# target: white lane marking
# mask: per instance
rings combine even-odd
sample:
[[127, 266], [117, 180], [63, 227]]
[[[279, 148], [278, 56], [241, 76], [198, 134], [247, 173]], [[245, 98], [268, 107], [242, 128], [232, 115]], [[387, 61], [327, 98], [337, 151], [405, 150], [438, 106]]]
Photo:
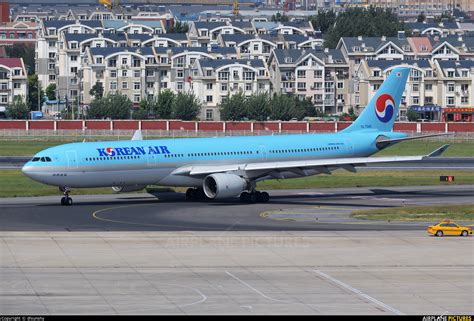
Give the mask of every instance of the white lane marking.
[[395, 314], [399, 315], [403, 315], [405, 314], [396, 309], [391, 307], [384, 303], [354, 288], [349, 285], [344, 283], [341, 281], [336, 279], [321, 271], [317, 270], [313, 270], [313, 272], [326, 279], [352, 292], [380, 306], [385, 309], [390, 311]]
[[255, 292], [261, 296], [272, 301], [280, 302], [282, 303], [286, 303], [295, 304], [295, 303], [277, 299], [272, 298], [266, 295], [257, 289], [253, 287], [249, 284], [239, 278], [231, 273], [227, 271], [226, 272], [227, 276], [228, 275], [242, 284]]
[[292, 304], [308, 306], [312, 306], [311, 304], [307, 304], [299, 302], [294, 302], [283, 300], [273, 298], [268, 296], [260, 291], [231, 273], [227, 271], [225, 271], [227, 275], [228, 275], [239, 282], [240, 283], [247, 287], [261, 296], [269, 300], [280, 303], [288, 304]]

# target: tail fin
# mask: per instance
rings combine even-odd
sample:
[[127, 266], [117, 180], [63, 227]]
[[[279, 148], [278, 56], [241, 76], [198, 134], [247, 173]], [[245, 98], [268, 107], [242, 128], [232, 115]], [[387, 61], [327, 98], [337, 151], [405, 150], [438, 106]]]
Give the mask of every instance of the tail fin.
[[388, 132], [392, 130], [394, 122], [398, 113], [398, 109], [408, 76], [410, 72], [410, 68], [406, 67], [398, 67], [393, 69], [388, 77], [383, 83], [370, 102], [352, 125], [345, 129], [344, 132], [350, 132], [362, 130], [374, 130]]

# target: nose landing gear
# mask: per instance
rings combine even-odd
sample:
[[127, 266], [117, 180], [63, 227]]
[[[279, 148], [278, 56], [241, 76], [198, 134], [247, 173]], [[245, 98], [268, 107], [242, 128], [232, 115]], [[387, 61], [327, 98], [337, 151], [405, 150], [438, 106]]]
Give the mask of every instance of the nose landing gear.
[[71, 206], [73, 203], [72, 198], [69, 197], [69, 193], [72, 191], [67, 187], [65, 187], [61, 188], [60, 186], [60, 191], [62, 191], [64, 196], [61, 199], [61, 205], [66, 206]]

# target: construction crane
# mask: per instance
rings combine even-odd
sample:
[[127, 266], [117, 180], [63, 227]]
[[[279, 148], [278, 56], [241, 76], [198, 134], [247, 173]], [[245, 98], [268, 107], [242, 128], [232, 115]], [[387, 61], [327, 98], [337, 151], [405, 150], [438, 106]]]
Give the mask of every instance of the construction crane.
[[233, 0], [233, 14], [234, 16], [238, 16], [239, 14], [239, 0]]
[[109, 10], [110, 9], [116, 8], [120, 6], [120, 0], [99, 0], [99, 4], [106, 6]]

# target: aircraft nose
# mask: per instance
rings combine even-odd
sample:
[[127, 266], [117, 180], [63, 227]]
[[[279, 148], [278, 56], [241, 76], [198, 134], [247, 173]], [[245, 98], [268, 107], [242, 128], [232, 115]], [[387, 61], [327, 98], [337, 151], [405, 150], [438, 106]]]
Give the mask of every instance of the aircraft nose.
[[30, 176], [32, 169], [33, 166], [32, 166], [27, 163], [27, 164], [24, 165], [21, 170], [23, 174], [29, 177], [30, 177]]

